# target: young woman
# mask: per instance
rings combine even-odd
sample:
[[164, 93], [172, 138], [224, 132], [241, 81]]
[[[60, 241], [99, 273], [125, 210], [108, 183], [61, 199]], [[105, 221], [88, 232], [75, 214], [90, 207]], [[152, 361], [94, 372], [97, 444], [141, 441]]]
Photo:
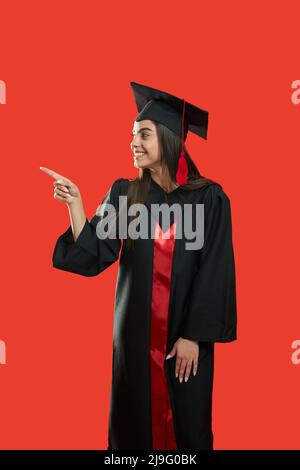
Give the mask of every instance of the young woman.
[[[115, 299], [113, 342], [113, 372], [108, 440], [108, 449], [182, 450], [213, 449], [212, 414], [212, 400], [215, 342], [229, 342], [236, 339], [236, 296], [234, 255], [233, 251], [230, 201], [220, 185], [212, 180], [202, 177], [188, 153], [184, 143], [188, 129], [206, 138], [208, 113], [167, 93], [131, 82], [139, 113], [133, 125], [131, 148], [138, 177], [134, 179], [119, 178], [114, 181], [91, 221], [87, 220], [79, 187], [68, 178], [46, 168], [40, 168], [54, 178], [54, 197], [68, 206], [71, 226], [58, 238], [53, 255], [53, 267], [85, 276], [96, 276], [119, 259], [119, 267]], [[188, 247], [192, 225], [196, 239], [203, 229], [197, 217], [199, 207], [204, 207], [204, 238], [200, 247]], [[128, 211], [136, 203], [142, 204], [145, 210], [138, 224], [132, 225], [138, 219]], [[99, 236], [99, 229], [113, 208], [116, 214], [108, 218], [110, 236]], [[147, 236], [137, 237], [132, 235], [137, 226], [147, 224]], [[158, 206], [167, 206], [169, 218], [153, 209]], [[121, 220], [126, 220], [127, 236], [121, 236]], [[189, 230], [179, 230], [183, 219]], [[181, 210], [181, 217], [171, 208], [175, 206]]]

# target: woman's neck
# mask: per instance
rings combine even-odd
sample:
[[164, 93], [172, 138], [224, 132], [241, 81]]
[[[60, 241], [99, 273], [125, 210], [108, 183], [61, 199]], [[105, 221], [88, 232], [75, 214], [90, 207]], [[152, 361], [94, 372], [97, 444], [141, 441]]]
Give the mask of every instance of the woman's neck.
[[179, 185], [171, 180], [170, 175], [165, 172], [164, 174], [162, 171], [158, 172], [154, 171], [151, 171], [151, 178], [167, 192], [170, 192], [177, 188]]

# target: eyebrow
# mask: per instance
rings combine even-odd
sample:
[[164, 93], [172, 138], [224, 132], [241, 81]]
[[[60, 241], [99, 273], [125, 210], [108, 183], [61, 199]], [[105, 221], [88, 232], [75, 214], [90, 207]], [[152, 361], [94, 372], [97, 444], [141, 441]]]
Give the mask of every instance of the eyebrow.
[[[139, 133], [144, 130], [148, 130], [152, 132], [152, 129], [145, 127], [141, 128], [138, 132]], [[132, 131], [133, 133], [133, 130]]]

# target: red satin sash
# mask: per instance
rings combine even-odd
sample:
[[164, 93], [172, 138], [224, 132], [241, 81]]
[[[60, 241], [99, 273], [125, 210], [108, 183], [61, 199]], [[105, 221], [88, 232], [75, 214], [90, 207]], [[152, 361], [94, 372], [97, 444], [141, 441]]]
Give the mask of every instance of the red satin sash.
[[154, 249], [153, 272], [152, 307], [150, 349], [150, 364], [152, 419], [152, 430], [153, 450], [177, 450], [172, 411], [169, 398], [167, 382], [165, 376], [164, 363], [166, 355], [166, 348], [168, 324], [168, 312], [170, 292], [172, 263], [174, 250], [176, 223], [174, 223], [164, 235], [170, 238], [162, 238], [163, 231], [158, 223], [155, 228]]

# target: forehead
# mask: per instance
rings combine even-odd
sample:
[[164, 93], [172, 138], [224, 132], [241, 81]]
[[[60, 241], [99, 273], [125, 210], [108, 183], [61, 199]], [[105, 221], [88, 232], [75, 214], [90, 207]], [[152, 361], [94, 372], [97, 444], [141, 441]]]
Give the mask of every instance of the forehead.
[[140, 129], [145, 127], [150, 129], [154, 131], [155, 131], [155, 126], [153, 122], [154, 121], [148, 120], [144, 120], [137, 122], [138, 121], [134, 121], [134, 123], [133, 130], [138, 131]]

